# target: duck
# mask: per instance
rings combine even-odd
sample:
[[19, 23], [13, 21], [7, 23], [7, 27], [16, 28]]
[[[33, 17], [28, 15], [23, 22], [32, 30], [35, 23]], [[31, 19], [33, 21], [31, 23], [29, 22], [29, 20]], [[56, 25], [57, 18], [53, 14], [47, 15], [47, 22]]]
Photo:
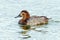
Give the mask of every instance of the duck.
[[19, 20], [18, 23], [18, 24], [25, 25], [41, 25], [48, 24], [48, 20], [50, 19], [45, 16], [30, 16], [30, 13], [26, 10], [22, 10], [19, 15], [14, 18], [22, 17], [23, 18]]

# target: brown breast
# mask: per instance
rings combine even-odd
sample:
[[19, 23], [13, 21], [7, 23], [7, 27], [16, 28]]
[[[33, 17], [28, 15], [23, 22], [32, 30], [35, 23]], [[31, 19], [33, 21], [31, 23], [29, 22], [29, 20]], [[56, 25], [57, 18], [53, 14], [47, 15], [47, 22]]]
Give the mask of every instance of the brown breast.
[[29, 19], [24, 20], [22, 19], [17, 23], [24, 25], [28, 24], [27, 23], [27, 20]]

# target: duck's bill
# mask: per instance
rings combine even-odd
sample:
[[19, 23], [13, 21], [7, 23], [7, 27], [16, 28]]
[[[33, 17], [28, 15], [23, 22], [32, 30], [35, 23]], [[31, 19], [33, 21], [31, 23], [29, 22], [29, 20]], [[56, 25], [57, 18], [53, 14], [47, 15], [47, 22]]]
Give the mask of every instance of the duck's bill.
[[19, 14], [18, 16], [14, 17], [16, 18], [21, 17]]

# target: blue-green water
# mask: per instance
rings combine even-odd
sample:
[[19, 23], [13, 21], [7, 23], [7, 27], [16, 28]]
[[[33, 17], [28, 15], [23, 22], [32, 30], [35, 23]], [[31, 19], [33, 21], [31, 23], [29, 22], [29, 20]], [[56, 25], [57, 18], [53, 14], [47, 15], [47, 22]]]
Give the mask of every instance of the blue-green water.
[[[0, 40], [60, 40], [60, 0], [0, 0]], [[35, 15], [39, 16], [43, 16], [41, 15], [46, 16], [49, 18], [53, 18], [50, 20], [49, 21], [48, 25], [46, 25], [40, 26], [35, 28], [37, 29], [34, 30], [30, 30], [25, 34], [31, 36], [32, 37], [28, 37], [24, 39], [25, 35], [24, 37], [23, 34], [20, 33], [23, 29], [19, 27], [18, 22], [20, 19], [20, 18], [15, 19], [14, 17], [18, 15], [19, 14], [21, 10], [28, 10], [29, 11], [31, 16]], [[39, 30], [41, 30], [40, 31], [39, 33]], [[38, 30], [37, 32], [36, 30], [37, 30]]]

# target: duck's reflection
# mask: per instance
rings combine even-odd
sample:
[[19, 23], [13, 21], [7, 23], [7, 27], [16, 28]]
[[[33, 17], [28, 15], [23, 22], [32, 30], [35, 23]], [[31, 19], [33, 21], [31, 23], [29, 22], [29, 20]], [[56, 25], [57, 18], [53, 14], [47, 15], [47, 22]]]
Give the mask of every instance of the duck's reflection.
[[[20, 37], [24, 39], [31, 38], [31, 35], [30, 37], [29, 32], [31, 32], [31, 30], [38, 32], [36, 33], [40, 32], [44, 34], [48, 32], [49, 31], [43, 30], [41, 30], [41, 28], [45, 28], [46, 30], [45, 26], [47, 25], [44, 25], [40, 26], [42, 25], [37, 26], [33, 26], [27, 25], [20, 25], [20, 28], [24, 30], [20, 32], [19, 33], [24, 37]], [[35, 30], [39, 28], [40, 28], [40, 30]]]
[[30, 30], [31, 28], [31, 26], [29, 25], [21, 25], [22, 29], [26, 30]]

